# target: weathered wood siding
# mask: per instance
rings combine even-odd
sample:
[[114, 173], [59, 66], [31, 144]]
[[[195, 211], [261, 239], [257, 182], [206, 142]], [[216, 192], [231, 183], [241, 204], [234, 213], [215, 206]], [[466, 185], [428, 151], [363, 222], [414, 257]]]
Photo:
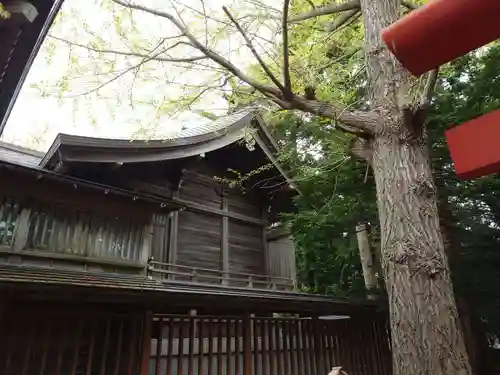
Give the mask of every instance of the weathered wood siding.
[[269, 273], [271, 276], [284, 277], [296, 280], [296, 274], [295, 253], [293, 241], [291, 237], [287, 235], [271, 238], [269, 239], [268, 246], [268, 251]]
[[256, 274], [266, 274], [264, 252], [262, 238], [262, 227], [245, 223], [239, 222], [235, 220], [229, 220], [229, 271]]
[[179, 213], [178, 233], [177, 254], [177, 263], [183, 265], [204, 268], [208, 268], [217, 270], [221, 269], [221, 221], [220, 217], [190, 211], [186, 210]]

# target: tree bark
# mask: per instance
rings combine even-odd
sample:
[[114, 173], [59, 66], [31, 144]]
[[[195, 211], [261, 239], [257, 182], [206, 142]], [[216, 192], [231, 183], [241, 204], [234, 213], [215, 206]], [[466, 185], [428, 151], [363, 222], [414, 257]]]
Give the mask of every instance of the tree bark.
[[381, 40], [380, 31], [400, 17], [400, 0], [361, 0], [365, 29], [365, 48], [367, 69], [372, 91], [371, 107], [385, 118], [383, 123], [378, 125], [368, 146], [372, 153], [369, 159], [375, 176], [381, 235], [381, 258], [389, 301], [394, 375], [470, 375], [471, 371], [455, 301], [439, 220], [436, 189], [433, 180], [422, 124], [412, 120], [410, 89], [415, 82], [408, 72], [395, 60]]

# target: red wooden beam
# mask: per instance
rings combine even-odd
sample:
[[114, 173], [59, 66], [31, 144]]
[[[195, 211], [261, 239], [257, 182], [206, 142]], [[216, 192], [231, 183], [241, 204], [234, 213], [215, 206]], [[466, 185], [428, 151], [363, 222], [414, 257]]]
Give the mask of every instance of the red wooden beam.
[[446, 131], [445, 133], [451, 157], [454, 163], [457, 175], [463, 179], [472, 179], [494, 173], [500, 172], [500, 109], [492, 112], [457, 126]]
[[486, 44], [500, 38], [500, 0], [431, 0], [425, 5], [410, 13], [382, 31], [382, 37], [389, 49], [402, 64], [407, 69], [416, 76], [420, 75]]

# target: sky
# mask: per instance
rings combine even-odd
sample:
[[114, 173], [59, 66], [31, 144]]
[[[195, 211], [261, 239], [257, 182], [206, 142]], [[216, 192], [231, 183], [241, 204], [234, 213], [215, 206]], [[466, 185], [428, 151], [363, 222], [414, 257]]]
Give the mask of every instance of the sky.
[[[195, 126], [207, 120], [192, 112], [173, 113], [177, 109], [174, 101], [188, 90], [196, 93], [199, 89], [190, 86], [202, 86], [221, 79], [220, 74], [199, 70], [187, 70], [170, 63], [148, 63], [137, 75], [128, 74], [106, 85], [98, 91], [83, 95], [108, 81], [118, 72], [129, 67], [138, 59], [99, 54], [47, 37], [27, 77], [1, 138], [5, 141], [42, 151], [46, 151], [58, 133], [63, 133], [108, 138], [163, 138], [183, 127]], [[177, 30], [165, 20], [138, 12], [133, 13], [133, 20], [126, 10], [106, 0], [66, 0], [56, 21], [48, 34], [76, 43], [89, 45], [96, 42], [99, 49], [110, 48], [122, 51], [140, 51], [152, 47], [162, 38], [177, 35]], [[197, 35], [203, 35], [206, 27], [213, 32], [222, 25], [215, 22], [207, 23], [191, 9], [201, 10], [201, 0], [170, 0], [176, 10], [163, 0], [143, 0], [137, 2], [161, 10], [179, 12], [191, 31]], [[244, 69], [254, 62], [249, 51], [244, 49], [239, 35], [233, 31], [221, 35], [212, 46]], [[212, 16], [223, 19], [222, 6], [229, 5], [235, 12], [244, 12], [249, 9], [244, 0], [205, 0], [206, 12]], [[227, 109], [226, 102], [217, 95], [209, 95], [197, 108], [223, 115]], [[200, 54], [188, 47], [178, 46], [171, 56], [190, 56]], [[274, 31], [260, 27], [258, 33], [272, 39]], [[257, 42], [257, 48], [265, 49], [269, 47]]]

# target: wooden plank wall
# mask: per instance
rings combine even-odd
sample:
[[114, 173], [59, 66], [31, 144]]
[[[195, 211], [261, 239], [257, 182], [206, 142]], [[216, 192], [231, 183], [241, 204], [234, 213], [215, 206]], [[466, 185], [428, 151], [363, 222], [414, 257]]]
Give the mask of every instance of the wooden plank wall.
[[217, 316], [207, 317], [159, 315], [155, 317], [150, 356], [149, 375], [307, 375], [328, 374], [332, 367], [341, 366], [351, 375], [391, 375], [391, 359], [385, 321], [362, 319], [324, 320], [320, 319], [226, 317]]
[[262, 227], [247, 223], [243, 223], [229, 219], [229, 271], [256, 274], [265, 274], [265, 265], [264, 252], [262, 240]]
[[271, 276], [292, 278], [290, 279], [296, 280], [296, 274], [295, 251], [293, 241], [289, 236], [276, 237], [278, 238], [269, 239], [268, 244], [268, 255], [269, 273]]
[[178, 240], [177, 247], [177, 264], [188, 266], [213, 269], [216, 270], [221, 270], [221, 218], [200, 213], [186, 210], [179, 213], [178, 232], [177, 236]]

